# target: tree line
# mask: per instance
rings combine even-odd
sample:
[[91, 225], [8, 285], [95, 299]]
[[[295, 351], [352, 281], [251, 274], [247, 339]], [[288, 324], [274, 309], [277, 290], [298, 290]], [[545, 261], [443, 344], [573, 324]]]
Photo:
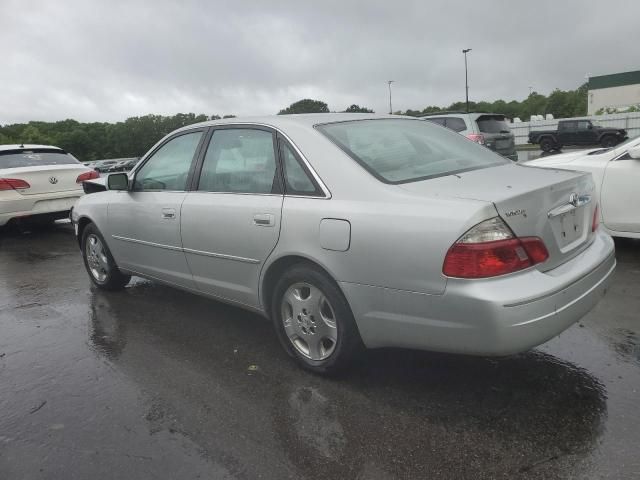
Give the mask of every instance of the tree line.
[[[129, 118], [122, 122], [113, 123], [99, 122], [85, 123], [70, 119], [54, 122], [31, 121], [27, 123], [13, 124], [0, 126], [0, 144], [19, 144], [23, 143], [56, 145], [73, 154], [82, 161], [113, 158], [137, 157], [142, 155], [154, 144], [165, 135], [178, 128], [203, 121], [234, 117], [234, 115], [211, 115], [188, 113], [180, 113], [172, 116], [150, 115]], [[470, 102], [470, 110], [503, 114], [511, 118], [519, 117], [525, 122], [531, 115], [552, 113], [555, 118], [562, 118], [587, 115], [587, 86], [585, 84], [575, 90], [564, 91], [556, 89], [548, 96], [533, 92], [523, 101]], [[311, 99], [302, 99], [281, 110], [278, 114], [311, 113], [327, 113], [331, 111], [327, 103]], [[446, 107], [428, 106], [420, 110], [395, 111], [396, 114], [415, 116], [444, 111], [464, 111], [466, 107], [465, 102], [456, 102]], [[347, 113], [374, 113], [372, 109], [354, 104], [341, 111]]]

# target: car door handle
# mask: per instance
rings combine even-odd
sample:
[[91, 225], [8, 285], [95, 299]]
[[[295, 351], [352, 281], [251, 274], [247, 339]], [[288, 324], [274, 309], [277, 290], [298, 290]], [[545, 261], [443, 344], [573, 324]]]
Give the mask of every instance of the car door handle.
[[259, 226], [274, 226], [275, 222], [274, 220], [274, 216], [271, 214], [255, 214], [253, 217], [253, 221], [254, 225]]
[[175, 219], [176, 217], [176, 213], [175, 209], [171, 208], [163, 208], [162, 211], [162, 218], [165, 219]]

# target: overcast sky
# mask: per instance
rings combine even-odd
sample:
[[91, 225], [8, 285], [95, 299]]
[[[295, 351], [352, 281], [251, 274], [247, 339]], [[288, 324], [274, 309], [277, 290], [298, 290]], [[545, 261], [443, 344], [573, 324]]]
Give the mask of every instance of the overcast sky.
[[639, 1], [506, 1], [328, 1], [189, 1], [0, 0], [0, 124], [37, 120], [119, 121], [135, 115], [187, 112], [236, 115], [273, 114], [302, 97], [327, 101], [331, 110], [341, 110], [354, 103], [384, 113], [388, 108], [387, 80], [393, 80], [393, 110], [421, 109], [428, 105], [445, 106], [464, 97], [464, 60], [461, 48], [473, 48], [469, 55], [470, 100], [522, 99], [529, 94], [529, 86], [546, 95], [554, 88], [573, 89], [585, 81], [585, 74], [598, 75], [639, 69], [640, 7]]

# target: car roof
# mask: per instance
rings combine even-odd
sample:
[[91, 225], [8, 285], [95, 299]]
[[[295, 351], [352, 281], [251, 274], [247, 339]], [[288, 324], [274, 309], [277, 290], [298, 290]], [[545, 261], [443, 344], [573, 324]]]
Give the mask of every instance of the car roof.
[[55, 146], [48, 145], [32, 144], [13, 144], [11, 145], [0, 145], [0, 151], [15, 150], [20, 150], [43, 149], [54, 149], [64, 151], [60, 148]]
[[459, 111], [448, 111], [444, 112], [439, 112], [427, 114], [423, 115], [418, 118], [426, 119], [432, 117], [442, 117], [453, 116], [468, 115], [473, 118], [478, 118], [478, 117], [487, 115], [491, 116], [495, 116], [508, 117], [504, 114], [487, 112], [468, 112], [470, 113]]
[[392, 119], [417, 119], [414, 117], [399, 115], [383, 115], [360, 113], [319, 113], [315, 114], [301, 114], [260, 116], [237, 117], [203, 122], [187, 126], [180, 129], [179, 131], [202, 127], [221, 125], [244, 124], [259, 124], [279, 128], [294, 125], [313, 127], [320, 124], [359, 120], [391, 118]]

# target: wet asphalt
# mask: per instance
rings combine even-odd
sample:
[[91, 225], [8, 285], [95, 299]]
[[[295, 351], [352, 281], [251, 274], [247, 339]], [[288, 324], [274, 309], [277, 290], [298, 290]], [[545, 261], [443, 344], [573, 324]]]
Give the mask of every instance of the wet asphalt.
[[333, 380], [315, 376], [296, 367], [282, 351], [268, 322], [255, 314], [138, 279], [123, 292], [102, 292], [91, 287], [69, 225], [36, 231], [0, 233], [0, 479], [325, 479], [478, 479], [482, 478], [599, 479], [640, 479], [640, 241], [617, 241], [618, 267], [613, 286], [594, 311], [573, 327], [540, 348], [518, 356], [490, 359], [397, 350], [368, 351], [347, 374]]

